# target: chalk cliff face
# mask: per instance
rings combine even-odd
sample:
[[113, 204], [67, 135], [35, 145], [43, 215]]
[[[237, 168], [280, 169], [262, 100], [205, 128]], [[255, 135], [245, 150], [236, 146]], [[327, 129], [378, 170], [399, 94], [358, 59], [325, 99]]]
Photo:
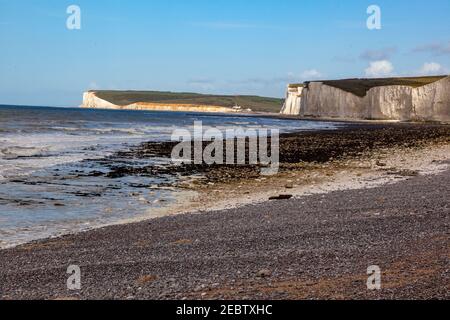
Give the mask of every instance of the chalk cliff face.
[[96, 92], [85, 92], [83, 95], [83, 102], [82, 107], [85, 108], [90, 108], [109, 109], [119, 109], [120, 107], [107, 101], [97, 97], [95, 93]]
[[98, 97], [95, 92], [91, 91], [83, 93], [83, 104], [80, 106], [83, 108], [106, 109], [125, 110], [142, 110], [165, 111], [194, 112], [226, 113], [241, 112], [241, 110], [217, 106], [200, 105], [180, 104], [173, 104], [151, 103], [140, 102], [127, 105], [123, 106], [114, 104], [107, 101]]
[[134, 110], [144, 110], [163, 111], [186, 112], [195, 112], [218, 113], [236, 113], [241, 111], [230, 108], [215, 106], [199, 105], [177, 104], [169, 104], [169, 105], [154, 103], [135, 103], [124, 107], [121, 107], [121, 109]]
[[311, 82], [305, 90], [304, 96], [305, 98], [301, 104], [301, 116], [323, 117], [326, 113], [327, 117], [357, 118], [363, 110], [361, 110], [362, 98], [347, 92], [324, 84], [320, 82]]
[[363, 98], [351, 93], [325, 84], [321, 82], [311, 82], [301, 89], [303, 93], [299, 95], [289, 86], [286, 102], [281, 113], [286, 114], [310, 117], [358, 119], [403, 120], [436, 121], [450, 122], [450, 76], [433, 83], [416, 88], [401, 85], [389, 86], [382, 86], [371, 88]]
[[366, 96], [363, 100], [363, 106], [367, 111], [365, 119], [401, 120], [410, 120], [412, 117], [412, 92], [413, 88], [408, 86], [384, 86], [382, 87], [376, 87], [369, 90]]
[[427, 119], [437, 121], [443, 121], [450, 122], [450, 76], [426, 86], [420, 87], [413, 90], [412, 95], [414, 116], [420, 119]]
[[290, 115], [296, 115], [300, 114], [301, 105], [301, 101], [302, 97], [303, 87], [288, 87], [288, 89], [285, 102], [281, 111], [281, 114]]

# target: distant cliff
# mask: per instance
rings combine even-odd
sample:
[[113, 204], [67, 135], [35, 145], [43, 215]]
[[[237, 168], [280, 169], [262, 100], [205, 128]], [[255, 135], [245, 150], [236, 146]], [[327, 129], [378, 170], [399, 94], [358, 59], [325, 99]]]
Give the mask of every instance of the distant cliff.
[[83, 96], [83, 102], [82, 107], [85, 108], [106, 109], [125, 110], [142, 110], [165, 111], [173, 111], [196, 112], [226, 113], [237, 112], [241, 112], [243, 109], [236, 109], [217, 106], [206, 105], [202, 105], [165, 103], [158, 103], [138, 102], [127, 105], [117, 105], [103, 99], [99, 98], [95, 92], [86, 92]]
[[306, 117], [329, 118], [393, 120], [441, 121], [446, 122], [450, 121], [450, 77], [446, 76], [439, 77], [368, 79], [354, 79], [331, 81], [309, 82], [297, 85], [292, 85], [288, 87], [286, 99], [281, 114], [298, 115]]
[[170, 111], [203, 112], [225, 113], [248, 112], [269, 112], [278, 113], [282, 99], [253, 96], [206, 95], [194, 93], [182, 93], [151, 91], [90, 91], [84, 93], [82, 107], [87, 108], [130, 110], [147, 110]]
[[90, 108], [109, 109], [120, 109], [120, 106], [117, 105], [109, 102], [98, 97], [97, 96], [96, 92], [91, 91], [89, 92], [85, 92], [83, 95], [83, 102], [81, 106], [84, 108]]

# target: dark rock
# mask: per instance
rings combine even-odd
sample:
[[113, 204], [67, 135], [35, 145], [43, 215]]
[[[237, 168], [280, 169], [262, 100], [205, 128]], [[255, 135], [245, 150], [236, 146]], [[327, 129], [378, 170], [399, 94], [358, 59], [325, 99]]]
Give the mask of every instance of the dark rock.
[[287, 200], [292, 198], [294, 196], [292, 195], [281, 195], [277, 196], [274, 196], [269, 198], [269, 200]]
[[387, 165], [388, 164], [378, 161], [376, 163], [377, 166], [382, 167], [386, 167]]

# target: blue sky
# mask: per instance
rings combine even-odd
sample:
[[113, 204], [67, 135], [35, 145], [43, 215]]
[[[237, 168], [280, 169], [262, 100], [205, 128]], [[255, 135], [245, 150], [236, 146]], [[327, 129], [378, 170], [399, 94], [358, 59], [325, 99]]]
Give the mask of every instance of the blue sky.
[[[328, 79], [373, 76], [394, 76], [450, 73], [450, 0], [413, 1], [393, 0], [315, 0], [151, 0], [147, 1], [95, 0], [34, 0], [0, 0], [0, 104], [15, 104], [63, 106], [78, 106], [81, 102], [82, 92], [88, 89], [123, 89], [180, 91], [229, 94], [251, 94], [282, 97], [287, 83], [324, 78]], [[377, 4], [381, 9], [382, 30], [369, 30], [366, 25], [368, 5]], [[67, 7], [74, 4], [81, 8], [81, 30], [66, 29]]]

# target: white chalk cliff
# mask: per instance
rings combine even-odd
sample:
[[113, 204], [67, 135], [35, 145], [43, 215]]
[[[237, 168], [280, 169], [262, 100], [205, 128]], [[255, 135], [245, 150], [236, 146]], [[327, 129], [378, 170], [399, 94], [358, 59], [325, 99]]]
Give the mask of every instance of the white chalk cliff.
[[107, 101], [97, 97], [96, 93], [92, 91], [88, 91], [90, 92], [85, 92], [83, 95], [83, 103], [81, 107], [86, 108], [111, 109], [119, 109], [120, 107]]
[[298, 87], [288, 87], [287, 95], [286, 98], [285, 102], [281, 111], [282, 114], [293, 115], [299, 115], [300, 113], [301, 104], [301, 100], [303, 89], [302, 85]]
[[302, 87], [288, 87], [286, 101], [280, 113], [290, 115], [297, 115], [305, 117], [355, 119], [400, 120], [436, 121], [450, 122], [450, 77], [446, 77], [435, 82], [416, 88], [410, 86], [396, 85], [372, 87], [363, 98], [362, 97], [335, 87], [327, 85], [322, 82], [311, 82]]
[[83, 108], [103, 109], [126, 110], [139, 110], [162, 111], [196, 112], [227, 113], [233, 113], [242, 112], [241, 109], [230, 108], [218, 106], [183, 104], [171, 104], [157, 103], [139, 102], [126, 105], [117, 105], [98, 97], [95, 91], [90, 91], [83, 94], [83, 102], [81, 106]]

